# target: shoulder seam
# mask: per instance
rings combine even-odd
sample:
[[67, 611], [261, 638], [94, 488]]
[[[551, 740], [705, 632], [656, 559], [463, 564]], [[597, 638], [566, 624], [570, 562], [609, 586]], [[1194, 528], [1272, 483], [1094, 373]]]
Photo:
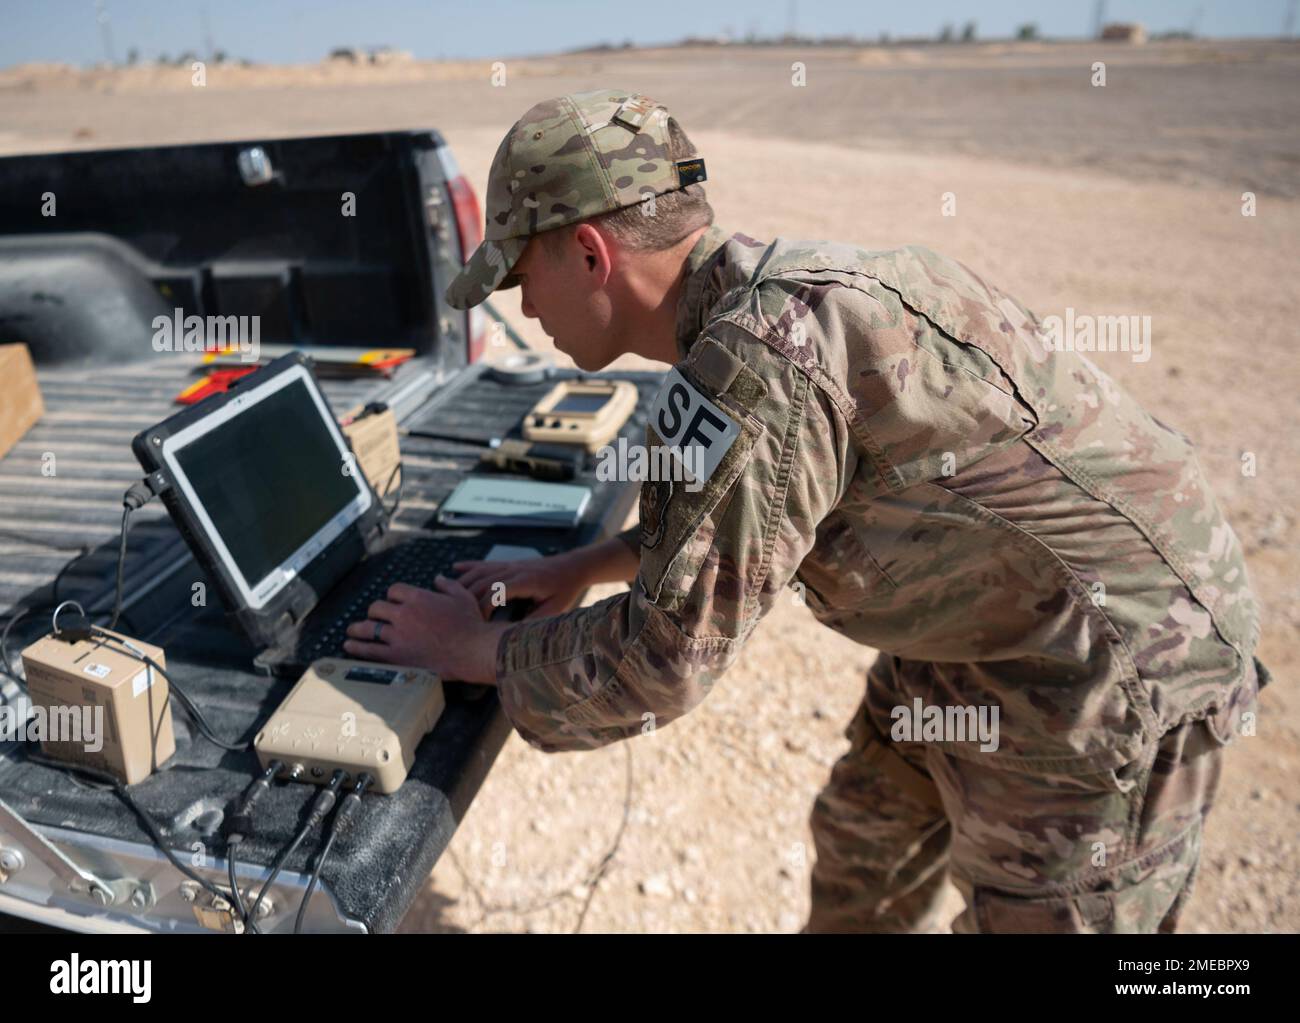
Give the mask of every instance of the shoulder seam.
[[706, 325], [705, 330], [713, 323], [726, 322], [742, 330], [780, 355], [816, 387], [845, 420], [850, 430], [867, 453], [890, 492], [898, 492], [906, 488], [901, 475], [888, 459], [865, 425], [858, 406], [847, 393], [840, 388], [821, 367], [807, 357], [811, 353], [796, 348], [773, 326], [760, 323], [761, 331], [750, 325], [754, 321], [749, 316], [721, 316]]

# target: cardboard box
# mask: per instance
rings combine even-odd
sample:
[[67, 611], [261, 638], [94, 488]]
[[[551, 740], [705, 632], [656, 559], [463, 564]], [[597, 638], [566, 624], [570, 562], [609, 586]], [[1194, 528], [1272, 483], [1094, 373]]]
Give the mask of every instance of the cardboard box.
[[[96, 637], [72, 643], [46, 635], [22, 651], [28, 691], [34, 707], [43, 708], [49, 729], [53, 729], [56, 713], [65, 724], [74, 716], [81, 718], [82, 733], [78, 741], [68, 741], [68, 727], [61, 728], [58, 735], [42, 734], [42, 751], [53, 758], [110, 772], [129, 785], [145, 779], [176, 752], [167, 680], [123, 649], [121, 644]], [[113, 632], [109, 635], [124, 639], [166, 670], [164, 650]], [[88, 737], [87, 718], [96, 723]]]
[[0, 459], [5, 456], [40, 418], [44, 412], [44, 406], [30, 354], [25, 344], [0, 344]]
[[346, 413], [341, 420], [341, 429], [351, 446], [359, 467], [378, 496], [385, 498], [400, 486], [400, 470], [401, 454], [395, 418], [391, 410], [362, 416], [363, 407], [359, 406]]

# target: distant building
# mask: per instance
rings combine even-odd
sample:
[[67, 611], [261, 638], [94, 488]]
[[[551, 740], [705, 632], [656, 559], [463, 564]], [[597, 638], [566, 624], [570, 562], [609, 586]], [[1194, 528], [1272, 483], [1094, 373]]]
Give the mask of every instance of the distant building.
[[339, 47], [330, 51], [328, 60], [356, 64], [363, 64], [367, 63], [379, 65], [404, 62], [413, 60], [413, 55], [407, 51], [399, 51], [387, 46], [375, 46], [366, 48], [354, 47]]
[[414, 59], [412, 54], [408, 51], [400, 51], [388, 46], [369, 47], [369, 60], [371, 64], [385, 64], [407, 62]]
[[1100, 38], [1105, 41], [1127, 42], [1136, 45], [1144, 44], [1147, 40], [1147, 34], [1145, 28], [1139, 23], [1113, 23], [1105, 25], [1102, 29]]

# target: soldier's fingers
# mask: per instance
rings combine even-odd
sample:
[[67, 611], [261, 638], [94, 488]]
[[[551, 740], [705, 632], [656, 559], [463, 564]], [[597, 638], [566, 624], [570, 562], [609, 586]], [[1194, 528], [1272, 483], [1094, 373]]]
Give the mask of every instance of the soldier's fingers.
[[463, 586], [472, 589], [481, 584], [502, 577], [504, 573], [500, 566], [489, 563], [480, 563], [475, 567], [460, 574], [457, 579]]
[[401, 603], [408, 602], [416, 598], [420, 594], [426, 591], [406, 583], [394, 583], [388, 590], [387, 595], [388, 600], [394, 603]]
[[367, 613], [369, 619], [387, 622], [394, 622], [399, 609], [397, 604], [387, 601], [380, 600], [372, 603], [369, 607]]
[[435, 577], [434, 583], [437, 591], [449, 596], [477, 602], [471, 592], [455, 579], [440, 574]]
[[394, 655], [394, 648], [385, 645], [351, 639], [344, 641], [343, 648], [348, 654], [360, 660], [386, 662]]

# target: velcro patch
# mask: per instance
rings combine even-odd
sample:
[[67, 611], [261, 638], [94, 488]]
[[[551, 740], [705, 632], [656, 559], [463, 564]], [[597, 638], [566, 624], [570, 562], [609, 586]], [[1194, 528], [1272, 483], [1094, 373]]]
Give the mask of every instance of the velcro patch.
[[689, 185], [707, 180], [707, 175], [703, 158], [696, 157], [676, 161], [675, 164], [677, 169], [680, 187], [684, 188]]
[[709, 479], [741, 430], [736, 421], [687, 381], [679, 371], [671, 369], [650, 411], [650, 422], [661, 439], [681, 464], [688, 479], [701, 483]]

